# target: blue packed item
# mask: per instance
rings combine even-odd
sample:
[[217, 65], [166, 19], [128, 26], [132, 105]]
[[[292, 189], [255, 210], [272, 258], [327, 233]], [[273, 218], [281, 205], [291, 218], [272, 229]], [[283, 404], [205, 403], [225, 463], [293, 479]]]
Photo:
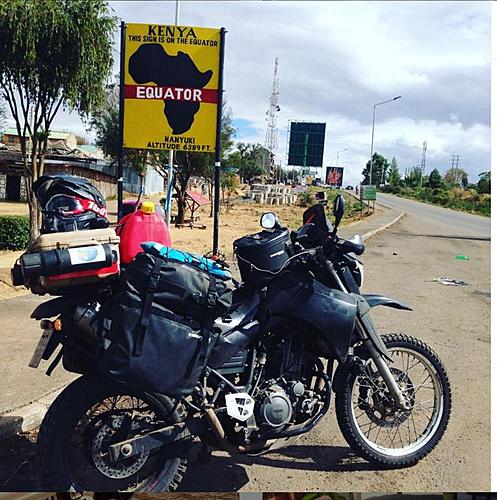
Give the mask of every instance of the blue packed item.
[[168, 259], [191, 264], [224, 280], [233, 279], [230, 271], [220, 266], [215, 260], [202, 256], [186, 252], [171, 248], [156, 242], [145, 242], [140, 244], [144, 251], [155, 256], [159, 256]]

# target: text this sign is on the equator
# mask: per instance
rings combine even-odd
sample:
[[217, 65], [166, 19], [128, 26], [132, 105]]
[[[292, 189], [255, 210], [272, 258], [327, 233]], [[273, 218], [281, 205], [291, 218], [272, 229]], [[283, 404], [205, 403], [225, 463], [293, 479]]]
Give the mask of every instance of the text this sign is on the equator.
[[146, 24], [127, 24], [125, 35], [124, 106], [124, 120], [123, 147], [128, 148], [206, 152], [215, 153], [220, 47], [220, 30], [208, 28]]

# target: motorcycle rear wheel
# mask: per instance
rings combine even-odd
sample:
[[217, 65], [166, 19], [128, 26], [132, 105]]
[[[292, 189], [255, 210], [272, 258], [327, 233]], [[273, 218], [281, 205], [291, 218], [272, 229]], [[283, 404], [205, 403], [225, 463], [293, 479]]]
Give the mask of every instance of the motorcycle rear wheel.
[[366, 374], [347, 373], [336, 394], [336, 408], [338, 424], [348, 444], [361, 456], [370, 462], [385, 468], [398, 468], [412, 466], [432, 451], [442, 437], [447, 427], [451, 410], [451, 389], [447, 374], [442, 362], [429, 346], [414, 338], [403, 334], [390, 334], [382, 337], [394, 361], [388, 364], [402, 391], [412, 407], [409, 411], [398, 410], [381, 377], [370, 359], [366, 361]]
[[114, 463], [109, 460], [107, 450], [109, 445], [131, 437], [150, 428], [180, 422], [180, 416], [177, 410], [173, 411], [172, 402], [164, 396], [149, 393], [89, 376], [83, 376], [70, 384], [56, 399], [49, 409], [41, 425], [37, 441], [39, 462], [43, 480], [48, 491], [108, 491], [153, 491], [168, 492], [176, 490], [186, 471], [189, 441], [154, 450]]

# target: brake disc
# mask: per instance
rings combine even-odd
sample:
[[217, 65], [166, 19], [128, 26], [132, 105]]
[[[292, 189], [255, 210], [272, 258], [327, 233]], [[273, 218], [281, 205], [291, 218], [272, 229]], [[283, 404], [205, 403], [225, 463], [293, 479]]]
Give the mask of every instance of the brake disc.
[[111, 423], [103, 423], [94, 437], [92, 444], [92, 456], [94, 464], [99, 471], [106, 476], [112, 479], [121, 479], [126, 478], [136, 473], [146, 462], [150, 454], [149, 450], [135, 456], [115, 462], [111, 462], [109, 453], [107, 450], [109, 445], [112, 444], [113, 440], [123, 424], [125, 418], [124, 414], [119, 416], [113, 416]]
[[[370, 376], [364, 378], [365, 385], [360, 388], [359, 395], [362, 400], [358, 407], [364, 410], [371, 421], [380, 427], [396, 427], [408, 419], [412, 410], [402, 410], [397, 407], [394, 400], [389, 391], [380, 374], [377, 371], [372, 377]], [[414, 407], [415, 396], [413, 384], [405, 372], [399, 369], [391, 367], [390, 369], [404, 396], [409, 402], [410, 408]], [[369, 399], [373, 400], [371, 405]]]

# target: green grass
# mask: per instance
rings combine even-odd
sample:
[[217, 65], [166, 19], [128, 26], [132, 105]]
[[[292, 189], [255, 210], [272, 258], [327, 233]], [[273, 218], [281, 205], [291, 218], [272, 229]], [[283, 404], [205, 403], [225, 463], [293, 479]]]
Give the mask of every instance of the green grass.
[[491, 195], [487, 194], [478, 194], [476, 190], [472, 189], [465, 190], [458, 188], [431, 188], [427, 187], [417, 188], [411, 188], [403, 187], [387, 191], [399, 196], [416, 200], [452, 209], [489, 217], [491, 214]]
[[[327, 216], [331, 222], [334, 222], [333, 209], [333, 204], [335, 199], [338, 194], [342, 194], [345, 199], [345, 213], [339, 226], [345, 226], [358, 219], [361, 213], [361, 202], [347, 191], [325, 188], [324, 191], [326, 191], [328, 199], [328, 203], [326, 209]], [[323, 188], [313, 186], [309, 186], [306, 191], [299, 195], [299, 204], [303, 207], [309, 207], [317, 203], [315, 196], [316, 193], [323, 190]], [[299, 227], [302, 222], [301, 216], [299, 213], [298, 219], [296, 216], [293, 227]], [[364, 216], [366, 216], [366, 212], [364, 212]]]

